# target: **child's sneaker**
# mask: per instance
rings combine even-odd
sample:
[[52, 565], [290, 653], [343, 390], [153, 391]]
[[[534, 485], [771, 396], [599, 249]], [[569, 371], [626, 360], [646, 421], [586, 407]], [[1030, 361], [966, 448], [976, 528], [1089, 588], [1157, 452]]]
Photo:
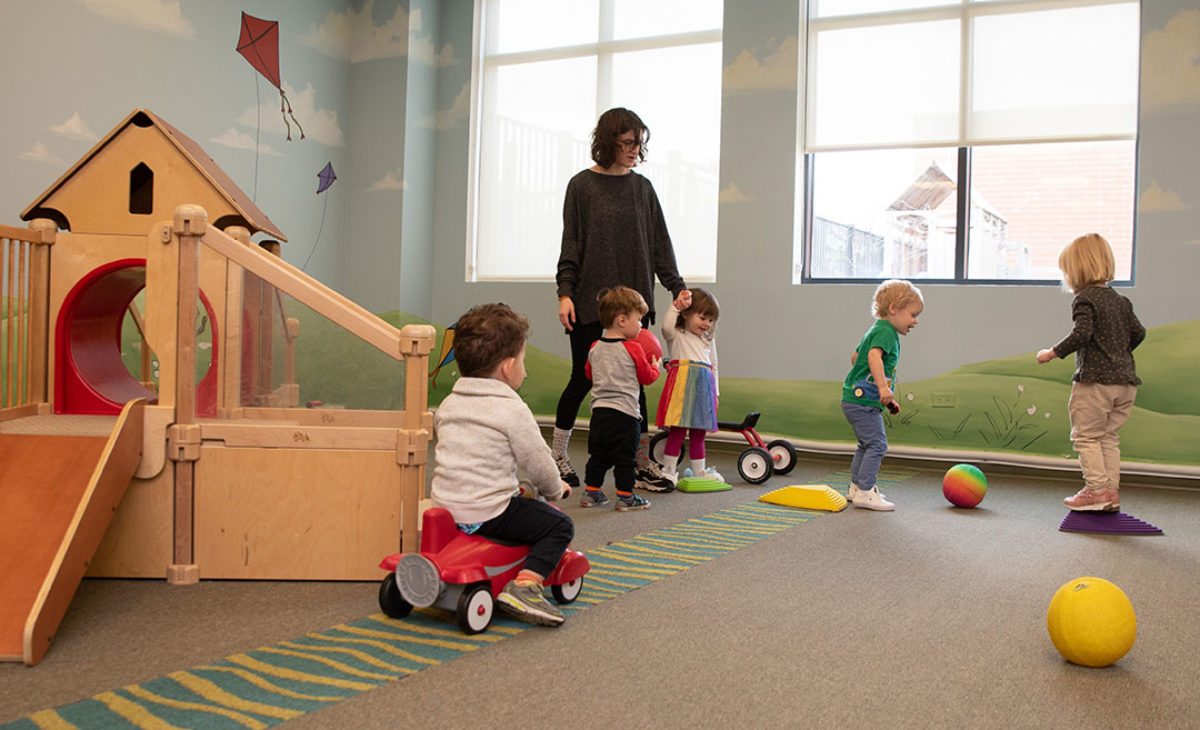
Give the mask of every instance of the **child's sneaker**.
[[1114, 511], [1115, 505], [1108, 489], [1093, 490], [1086, 486], [1075, 495], [1064, 499], [1064, 503], [1071, 511]]
[[671, 479], [655, 461], [649, 460], [646, 464], [639, 466], [636, 471], [635, 487], [652, 492], [670, 492], [676, 488], [676, 481]]
[[609, 500], [607, 496], [600, 490], [585, 490], [580, 503], [581, 507], [586, 508], [605, 505]]
[[[855, 497], [864, 493], [858, 486], [856, 483], [851, 482], [846, 495], [847, 501], [852, 502]], [[879, 497], [886, 500], [886, 495], [879, 493]]]
[[850, 503], [855, 507], [880, 511], [893, 511], [895, 506], [894, 504], [884, 499], [874, 486], [871, 490], [863, 490], [859, 488], [857, 494]]
[[519, 584], [511, 580], [496, 598], [496, 602], [503, 611], [521, 620], [531, 623], [548, 626], [557, 626], [563, 623], [565, 618], [561, 611], [547, 600], [542, 592], [542, 587], [535, 583]]
[[618, 496], [615, 507], [616, 511], [631, 511], [648, 509], [651, 503], [638, 495], [631, 493], [628, 497]]
[[563, 456], [554, 458], [560, 474], [560, 479], [573, 488], [580, 487], [580, 481], [570, 462], [569, 457], [564, 454]]
[[1116, 488], [1109, 488], [1110, 505], [1106, 511], [1116, 512], [1120, 511], [1119, 490]]
[[714, 480], [719, 482], [723, 482], [725, 481], [721, 474], [713, 467], [707, 467], [704, 474], [704, 478]]

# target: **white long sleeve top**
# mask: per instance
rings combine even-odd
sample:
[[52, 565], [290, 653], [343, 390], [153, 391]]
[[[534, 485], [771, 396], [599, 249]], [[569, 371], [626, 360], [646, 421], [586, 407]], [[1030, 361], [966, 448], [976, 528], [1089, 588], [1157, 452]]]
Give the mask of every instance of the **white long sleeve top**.
[[705, 339], [684, 330], [675, 329], [680, 313], [672, 304], [666, 311], [663, 318], [662, 330], [668, 360], [690, 360], [709, 364], [713, 372], [716, 394], [720, 395], [719, 384], [718, 358], [715, 332], [711, 340]]
[[431, 489], [432, 504], [449, 510], [457, 523], [467, 524], [487, 521], [503, 512], [511, 498], [519, 493], [518, 466], [533, 487], [550, 500], [561, 495], [561, 481], [549, 448], [529, 407], [510, 386], [496, 379], [461, 377], [437, 409], [434, 420], [436, 462]]

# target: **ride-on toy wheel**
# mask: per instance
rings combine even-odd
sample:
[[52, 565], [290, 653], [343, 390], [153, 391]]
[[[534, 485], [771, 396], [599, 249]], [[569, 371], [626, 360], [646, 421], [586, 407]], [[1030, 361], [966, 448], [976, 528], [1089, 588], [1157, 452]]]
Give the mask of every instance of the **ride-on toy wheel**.
[[379, 604], [383, 613], [391, 618], [399, 619], [408, 616], [413, 609], [412, 605], [403, 599], [397, 586], [395, 574], [390, 572], [381, 583], [379, 593]]
[[752, 484], [761, 484], [769, 479], [773, 471], [773, 462], [771, 453], [762, 447], [752, 447], [743, 451], [739, 457], [737, 464], [738, 472], [745, 481]]
[[777, 439], [768, 443], [766, 448], [772, 457], [773, 465], [773, 473], [783, 475], [790, 473], [796, 464], [797, 460], [797, 455], [794, 447], [791, 442], [785, 439]]
[[583, 584], [583, 576], [566, 583], [551, 586], [551, 592], [558, 604], [567, 604], [573, 602], [580, 595]]
[[[654, 435], [649, 442], [650, 458], [663, 467], [667, 466], [667, 458], [665, 454], [665, 448], [669, 432], [664, 430]], [[681, 445], [681, 450], [678, 459], [681, 463], [686, 456], [686, 442]]]
[[466, 587], [458, 600], [456, 616], [458, 626], [465, 634], [477, 634], [486, 630], [492, 621], [494, 609], [494, 602], [487, 583], [479, 583]]

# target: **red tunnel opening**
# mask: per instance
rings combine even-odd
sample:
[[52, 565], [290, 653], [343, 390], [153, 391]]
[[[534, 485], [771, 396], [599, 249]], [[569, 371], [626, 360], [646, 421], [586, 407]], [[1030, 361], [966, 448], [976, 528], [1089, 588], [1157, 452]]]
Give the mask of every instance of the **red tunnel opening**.
[[[129, 305], [146, 286], [145, 260], [127, 259], [112, 262], [96, 269], [78, 282], [65, 299], [56, 328], [56, 345], [55, 412], [65, 414], [117, 415], [128, 400], [143, 397], [151, 404], [158, 402], [158, 393], [144, 386], [130, 373], [121, 357], [121, 330]], [[214, 328], [211, 364], [197, 388], [197, 415], [215, 416], [217, 346], [216, 325], [211, 306], [202, 293], [200, 299]]]

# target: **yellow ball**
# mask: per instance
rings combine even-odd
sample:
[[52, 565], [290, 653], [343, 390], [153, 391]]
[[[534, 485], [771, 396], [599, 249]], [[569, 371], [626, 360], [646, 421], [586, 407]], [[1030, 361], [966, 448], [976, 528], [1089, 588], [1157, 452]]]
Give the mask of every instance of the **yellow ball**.
[[1137, 630], [1137, 618], [1131, 602], [1121, 589], [1109, 581], [1094, 577], [1081, 577], [1066, 583], [1057, 590], [1050, 603], [1047, 618], [1047, 628], [1055, 647], [1064, 658], [1075, 664], [1092, 667], [1102, 667], [1110, 665], [1122, 658], [1133, 646]]

